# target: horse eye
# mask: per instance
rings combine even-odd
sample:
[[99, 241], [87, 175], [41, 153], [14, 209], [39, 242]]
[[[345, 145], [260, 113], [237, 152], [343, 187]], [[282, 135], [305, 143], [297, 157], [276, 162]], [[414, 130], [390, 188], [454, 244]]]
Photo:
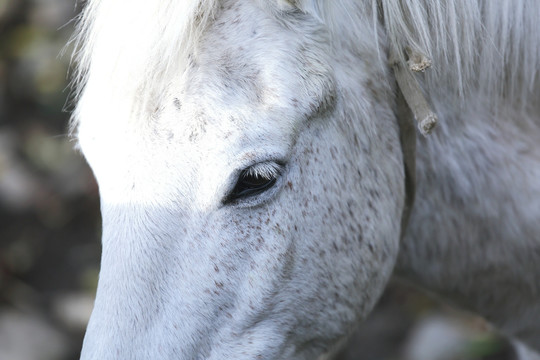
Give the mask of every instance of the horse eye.
[[239, 176], [236, 184], [234, 188], [224, 201], [224, 203], [230, 203], [238, 200], [255, 196], [260, 194], [268, 190], [274, 186], [280, 174], [280, 169], [274, 168], [270, 171], [259, 172], [253, 168], [249, 168], [242, 171]]

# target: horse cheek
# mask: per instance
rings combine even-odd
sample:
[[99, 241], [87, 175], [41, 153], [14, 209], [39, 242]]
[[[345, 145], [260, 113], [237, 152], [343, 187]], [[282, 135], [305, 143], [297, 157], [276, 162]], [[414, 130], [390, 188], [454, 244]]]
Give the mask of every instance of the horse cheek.
[[[401, 183], [403, 176], [400, 169], [380, 168], [374, 162], [378, 156], [369, 156], [361, 151], [368, 139], [360, 139], [354, 134], [344, 134], [336, 124], [313, 123], [298, 138], [287, 184], [283, 188], [288, 202], [282, 205], [285, 219], [296, 252], [294, 277], [297, 282], [304, 284], [303, 289], [291, 289], [298, 302], [295, 307], [296, 315], [306, 324], [305, 333], [312, 333], [315, 327], [326, 335], [318, 340], [328, 346], [344, 335], [355, 323], [369, 312], [385, 286], [394, 265], [398, 248], [399, 228], [392, 219], [399, 218], [401, 206], [399, 195], [403, 190]], [[399, 158], [397, 145], [392, 156]], [[373, 174], [377, 176], [377, 182], [370, 179]], [[389, 143], [396, 140], [389, 138]]]

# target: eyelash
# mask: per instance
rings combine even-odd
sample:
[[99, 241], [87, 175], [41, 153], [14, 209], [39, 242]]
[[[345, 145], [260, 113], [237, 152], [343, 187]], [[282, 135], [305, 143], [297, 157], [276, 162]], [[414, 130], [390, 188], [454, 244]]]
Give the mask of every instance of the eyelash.
[[281, 173], [282, 169], [282, 165], [274, 162], [262, 162], [264, 163], [259, 163], [252, 166], [243, 171], [243, 175], [258, 177], [262, 178], [267, 179], [277, 178]]
[[256, 197], [269, 190], [274, 186], [281, 175], [282, 174], [284, 165], [274, 162], [265, 162], [256, 164], [245, 169], [241, 172], [233, 189], [223, 200], [223, 204], [230, 204]]

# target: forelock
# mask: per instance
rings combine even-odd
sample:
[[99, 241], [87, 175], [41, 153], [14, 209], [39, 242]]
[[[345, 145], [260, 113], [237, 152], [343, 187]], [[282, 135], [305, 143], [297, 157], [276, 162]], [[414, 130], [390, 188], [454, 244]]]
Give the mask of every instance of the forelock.
[[[73, 84], [75, 100], [79, 99], [90, 81], [102, 82], [109, 85], [116, 83], [123, 87], [119, 90], [127, 93], [134, 92], [134, 97], [145, 103], [141, 97], [155, 96], [152, 89], [167, 89], [168, 76], [171, 71], [177, 72], [186, 66], [189, 56], [209, 22], [215, 16], [218, 0], [162, 0], [158, 1], [138, 0], [89, 0], [79, 19], [76, 33], [72, 40], [75, 45], [74, 60], [76, 68]], [[75, 111], [75, 123], [78, 112]]]

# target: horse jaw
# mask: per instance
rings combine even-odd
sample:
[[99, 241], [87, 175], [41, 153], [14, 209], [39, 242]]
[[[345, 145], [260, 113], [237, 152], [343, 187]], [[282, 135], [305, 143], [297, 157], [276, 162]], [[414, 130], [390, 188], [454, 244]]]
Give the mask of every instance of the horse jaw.
[[[225, 1], [183, 69], [165, 69], [154, 78], [136, 83], [116, 83], [111, 71], [92, 69], [78, 108], [80, 116], [79, 141], [100, 185], [103, 219], [103, 254], [96, 303], [84, 342], [82, 359], [311, 359], [326, 351], [370, 311], [388, 280], [397, 255], [403, 197], [403, 173], [397, 126], [391, 110], [392, 97], [386, 86], [387, 73], [370, 65], [377, 43], [364, 40], [372, 48], [350, 49], [329, 40], [327, 29], [312, 16], [295, 12], [277, 20], [274, 10], [253, 2]], [[273, 160], [286, 165], [272, 190], [249, 203], [224, 204], [223, 200], [236, 181], [237, 173], [253, 164]]]

